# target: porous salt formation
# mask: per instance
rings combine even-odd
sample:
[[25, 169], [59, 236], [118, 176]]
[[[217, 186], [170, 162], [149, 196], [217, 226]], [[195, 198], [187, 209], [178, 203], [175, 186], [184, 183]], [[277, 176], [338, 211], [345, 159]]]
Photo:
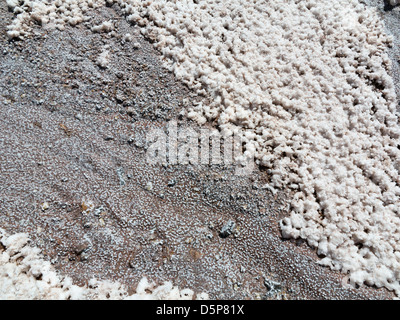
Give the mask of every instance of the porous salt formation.
[[[59, 300], [70, 299], [98, 299], [102, 300], [109, 299], [135, 299], [149, 300], [153, 299], [170, 300], [191, 300], [194, 296], [194, 292], [189, 289], [178, 290], [180, 289], [173, 286], [171, 282], [166, 282], [162, 285], [157, 287], [154, 283], [149, 283], [145, 277], [139, 282], [135, 294], [129, 295], [125, 287], [118, 282], [90, 280], [87, 287], [80, 287], [72, 284], [71, 278], [59, 276], [53, 266], [41, 256], [39, 249], [28, 245], [28, 237], [25, 233], [20, 233], [12, 235], [7, 235], [4, 230], [0, 229], [0, 300], [31, 299], [55, 299]], [[196, 298], [199, 299], [208, 299], [207, 293], [199, 293]]]
[[[375, 10], [368, 8], [354, 0], [283, 0], [261, 1], [229, 0], [192, 1], [186, 0], [164, 1], [114, 0], [122, 7], [128, 21], [139, 25], [146, 36], [152, 39], [163, 55], [165, 64], [180, 79], [199, 93], [209, 95], [213, 102], [209, 105], [199, 104], [191, 109], [189, 115], [201, 124], [215, 119], [224, 135], [243, 134], [247, 156], [254, 156], [260, 164], [269, 168], [273, 188], [290, 187], [295, 193], [291, 206], [291, 216], [280, 221], [283, 237], [304, 238], [324, 256], [320, 263], [349, 274], [351, 284], [384, 286], [400, 295], [400, 227], [399, 208], [400, 132], [396, 113], [396, 99], [392, 80], [388, 73], [391, 63], [386, 52], [386, 46], [391, 43]], [[25, 11], [16, 6], [14, 11], [22, 10], [10, 28], [9, 37], [23, 35], [38, 10]], [[54, 8], [53, 4], [42, 1], [33, 1], [30, 5], [43, 13], [42, 21], [49, 19], [45, 8]], [[88, 7], [88, 1], [79, 1], [78, 7]], [[70, 21], [62, 15], [62, 21]], [[92, 1], [100, 5], [102, 1]]]
[[98, 33], [105, 32], [109, 32], [113, 30], [114, 28], [113, 23], [110, 21], [106, 21], [101, 24], [97, 26], [92, 27], [91, 30], [94, 32], [100, 32]]
[[[63, 30], [66, 24], [74, 26], [88, 19], [86, 14], [89, 9], [101, 7], [106, 4], [106, 0], [88, 0], [84, 1], [76, 0], [32, 0], [7, 0], [8, 8], [14, 12], [17, 16], [9, 27], [7, 33], [10, 38], [22, 38], [31, 32], [32, 24], [38, 24]], [[104, 31], [108, 31], [107, 29], [112, 27], [106, 21], [104, 26], [93, 26], [99, 32]]]
[[110, 52], [109, 52], [107, 47], [104, 47], [102, 52], [101, 53], [98, 57], [96, 61], [96, 64], [102, 68], [107, 68], [108, 65], [110, 61]]

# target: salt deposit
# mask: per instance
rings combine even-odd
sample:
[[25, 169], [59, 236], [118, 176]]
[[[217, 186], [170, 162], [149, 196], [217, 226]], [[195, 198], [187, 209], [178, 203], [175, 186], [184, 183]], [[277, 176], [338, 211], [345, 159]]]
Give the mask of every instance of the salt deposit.
[[114, 28], [114, 27], [111, 21], [106, 21], [101, 24], [97, 26], [92, 27], [91, 30], [94, 32], [109, 32], [113, 30]]
[[107, 68], [108, 65], [110, 61], [110, 53], [107, 47], [106, 46], [98, 57], [96, 61], [97, 65], [101, 67], [102, 68]]
[[[400, 133], [396, 110], [396, 99], [393, 82], [389, 74], [391, 63], [385, 50], [392, 40], [385, 33], [377, 12], [353, 0], [283, 0], [261, 1], [229, 0], [192, 1], [186, 0], [165, 1], [113, 0], [122, 7], [128, 21], [137, 24], [163, 54], [165, 66], [174, 72], [176, 76], [197, 92], [212, 97], [212, 104], [193, 107], [188, 114], [199, 123], [216, 120], [221, 131], [227, 136], [242, 132], [246, 145], [246, 155], [255, 157], [259, 164], [269, 168], [273, 188], [291, 188], [294, 192], [290, 216], [280, 222], [283, 237], [303, 238], [324, 257], [319, 263], [349, 274], [350, 284], [383, 286], [400, 294], [400, 226], [399, 209]], [[73, 25], [85, 20], [88, 8], [104, 5], [105, 1], [8, 1], [8, 6], [14, 10], [16, 17], [8, 32], [10, 38], [26, 36], [33, 20], [63, 28], [66, 23]], [[391, 0], [392, 6], [400, 2]]]
[[[189, 300], [193, 299], [195, 295], [193, 291], [189, 289], [178, 290], [179, 288], [173, 286], [171, 282], [166, 282], [162, 285], [157, 287], [155, 283], [151, 283], [145, 277], [140, 281], [134, 294], [129, 295], [126, 288], [118, 282], [102, 281], [92, 279], [88, 282], [88, 286], [80, 287], [73, 284], [71, 278], [67, 277], [61, 277], [50, 263], [44, 260], [39, 249], [29, 246], [28, 239], [28, 235], [21, 233], [10, 235], [6, 234], [4, 230], [0, 229], [0, 300], [31, 299], [55, 299], [59, 300], [70, 299], [99, 299], [103, 300], [108, 299], [114, 300], [121, 299], [128, 299], [132, 300], [143, 299], [149, 300], [153, 299], [168, 300]], [[207, 293], [201, 293], [196, 296], [197, 299], [208, 299]]]

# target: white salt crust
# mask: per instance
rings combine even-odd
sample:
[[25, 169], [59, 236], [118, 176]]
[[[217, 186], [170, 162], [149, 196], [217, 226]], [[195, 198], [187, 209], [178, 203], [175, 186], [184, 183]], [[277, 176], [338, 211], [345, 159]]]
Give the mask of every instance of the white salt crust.
[[[194, 106], [188, 114], [199, 123], [216, 120], [221, 131], [228, 136], [241, 129], [246, 145], [246, 155], [255, 157], [260, 164], [268, 168], [274, 188], [291, 188], [294, 192], [290, 216], [280, 222], [282, 235], [287, 238], [303, 238], [324, 257], [319, 263], [349, 274], [350, 284], [383, 286], [400, 294], [400, 224], [399, 209], [400, 133], [396, 109], [396, 99], [393, 82], [388, 73], [391, 65], [386, 49], [391, 43], [375, 10], [362, 5], [355, 0], [277, 0], [265, 1], [251, 0], [167, 1], [111, 0], [122, 7], [128, 21], [140, 26], [144, 35], [154, 40], [156, 46], [163, 54], [165, 66], [174, 72], [176, 76], [197, 92], [212, 97], [212, 104]], [[62, 28], [65, 23], [85, 19], [86, 8], [104, 5], [105, 1], [43, 1], [21, 1], [23, 6], [15, 6], [16, 1], [7, 1], [17, 15], [8, 32], [10, 37], [22, 37], [28, 32], [31, 21], [36, 20]]]
[[[40, 249], [29, 246], [28, 241], [28, 235], [23, 233], [11, 235], [6, 234], [4, 230], [0, 229], [0, 243], [6, 248], [2, 252], [2, 246], [0, 246], [0, 300], [17, 300], [21, 299], [28, 300], [36, 299], [41, 300], [64, 300], [68, 299], [77, 300], [81, 299], [100, 300], [118, 300], [122, 299], [133, 300], [192, 300], [194, 297], [194, 292], [189, 289], [178, 290], [179, 288], [173, 286], [171, 282], [166, 282], [160, 286], [156, 286], [155, 283], [150, 283], [146, 277], [142, 278], [137, 287], [135, 294], [129, 295], [126, 288], [118, 282], [104, 281], [99, 281], [95, 279], [91, 279], [86, 287], [80, 287], [72, 284], [71, 278], [67, 277], [61, 277], [50, 263], [44, 260], [40, 253]], [[208, 299], [207, 293], [201, 293], [196, 295], [196, 299], [203, 300]]]
[[110, 53], [108, 50], [108, 48], [103, 48], [103, 50], [96, 60], [96, 64], [102, 68], [107, 68], [109, 64], [110, 60]]

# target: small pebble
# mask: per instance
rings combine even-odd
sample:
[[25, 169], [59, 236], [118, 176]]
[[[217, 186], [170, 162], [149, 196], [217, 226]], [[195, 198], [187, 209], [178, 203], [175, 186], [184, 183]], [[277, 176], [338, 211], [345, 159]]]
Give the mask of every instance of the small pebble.
[[170, 180], [169, 180], [167, 185], [170, 187], [172, 187], [176, 185], [176, 180], [172, 179]]
[[42, 207], [43, 212], [44, 211], [48, 209], [49, 207], [49, 206], [48, 202], [44, 202], [41, 207]]
[[229, 220], [222, 228], [220, 232], [220, 236], [223, 238], [225, 238], [232, 234], [235, 228], [236, 228], [236, 224], [233, 220]]
[[152, 182], [148, 182], [146, 185], [146, 190], [151, 191], [153, 189], [153, 185]]

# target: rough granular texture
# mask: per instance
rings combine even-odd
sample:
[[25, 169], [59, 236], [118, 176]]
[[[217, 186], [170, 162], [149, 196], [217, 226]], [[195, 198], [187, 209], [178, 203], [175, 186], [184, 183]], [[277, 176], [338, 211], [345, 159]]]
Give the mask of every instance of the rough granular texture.
[[[61, 277], [49, 262], [44, 260], [40, 253], [39, 249], [29, 246], [28, 241], [28, 235], [21, 233], [12, 235], [8, 235], [0, 228], [0, 300], [9, 299], [55, 299], [59, 300], [70, 299], [99, 299], [103, 300], [108, 299], [134, 299], [191, 300], [194, 296], [194, 292], [189, 289], [180, 290], [173, 286], [171, 282], [166, 282], [162, 285], [157, 287], [154, 283], [149, 283], [145, 277], [140, 281], [134, 294], [129, 295], [126, 289], [119, 282], [99, 281], [95, 279], [91, 279], [86, 287], [79, 287], [72, 284], [72, 280], [68, 277]], [[199, 299], [207, 299], [208, 295], [204, 293], [200, 293], [197, 297]]]
[[[376, 12], [355, 1], [278, 0], [268, 1], [160, 1], [117, 0], [107, 2], [120, 4], [129, 21], [142, 27], [143, 33], [154, 41], [155, 45], [163, 54], [166, 66], [180, 79], [197, 92], [212, 97], [210, 105], [197, 105], [188, 115], [198, 122], [214, 121], [226, 136], [243, 131], [247, 156], [256, 158], [259, 164], [269, 169], [274, 188], [290, 187], [294, 192], [290, 216], [280, 221], [283, 237], [303, 238], [324, 257], [320, 263], [349, 274], [350, 283], [383, 286], [400, 294], [400, 230], [399, 207], [400, 133], [396, 110], [396, 99], [393, 82], [389, 74], [391, 63], [385, 48], [391, 43]], [[103, 5], [105, 1], [72, 1], [42, 1], [22, 1], [29, 11], [8, 1], [17, 16], [9, 31], [9, 37], [22, 37], [29, 31], [29, 24], [33, 21], [62, 27], [63, 23], [73, 23], [85, 20], [85, 10], [92, 5]], [[105, 25], [103, 31], [110, 29]]]

